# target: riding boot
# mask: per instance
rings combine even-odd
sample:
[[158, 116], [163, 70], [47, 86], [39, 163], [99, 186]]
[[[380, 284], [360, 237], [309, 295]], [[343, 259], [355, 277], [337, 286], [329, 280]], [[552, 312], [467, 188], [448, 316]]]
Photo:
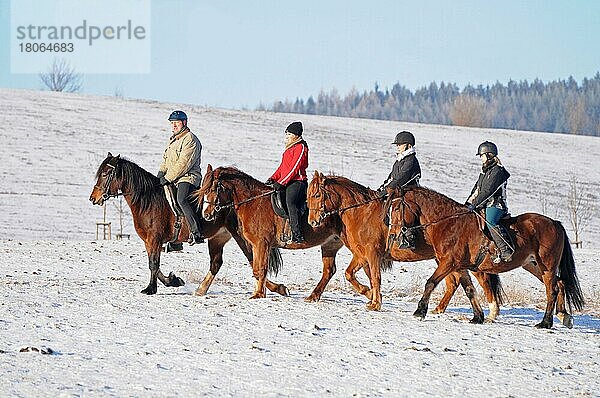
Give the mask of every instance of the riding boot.
[[402, 249], [408, 249], [413, 250], [416, 248], [415, 241], [415, 235], [413, 229], [404, 227], [402, 231], [401, 232], [401, 240], [399, 244], [399, 248]]
[[490, 228], [490, 232], [494, 242], [499, 251], [499, 255], [492, 261], [495, 263], [500, 263], [501, 261], [508, 262], [512, 260], [513, 251], [509, 244], [509, 239], [508, 235], [500, 225]]

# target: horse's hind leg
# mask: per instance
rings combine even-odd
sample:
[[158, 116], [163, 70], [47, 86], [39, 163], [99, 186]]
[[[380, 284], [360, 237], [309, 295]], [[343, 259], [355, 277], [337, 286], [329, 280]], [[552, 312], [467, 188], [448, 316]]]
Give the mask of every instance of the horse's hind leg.
[[499, 315], [500, 309], [498, 300], [501, 300], [501, 295], [502, 293], [498, 277], [494, 275], [493, 277], [497, 278], [496, 291], [494, 288], [491, 281], [492, 275], [487, 273], [481, 272], [473, 272], [474, 277], [475, 276], [483, 290], [485, 296], [488, 303], [489, 312], [488, 316], [484, 320], [484, 322], [491, 323], [495, 321]]
[[539, 324], [535, 325], [537, 329], [538, 328], [551, 328], [553, 324], [553, 314], [555, 305], [557, 300], [558, 290], [559, 290], [557, 280], [555, 273], [550, 270], [544, 272], [543, 277], [546, 290], [547, 301], [546, 310], [543, 319]]
[[440, 314], [445, 312], [449, 303], [455, 292], [459, 284], [460, 277], [460, 273], [452, 273], [445, 278], [446, 288], [444, 295], [437, 306], [432, 312], [434, 314]]
[[476, 296], [476, 292], [474, 286], [470, 277], [467, 271], [462, 271], [460, 275], [460, 282], [472, 306], [474, 316], [470, 321], [470, 323], [482, 324], [484, 320], [484, 314], [478, 301]]
[[156, 294], [157, 290], [157, 279], [159, 271], [160, 263], [161, 244], [156, 242], [145, 242], [146, 248], [148, 254], [148, 258], [150, 273], [150, 279], [149, 283], [147, 287], [140, 292], [144, 294], [151, 295]]
[[[559, 280], [557, 281], [558, 291], [556, 305], [556, 315], [563, 325], [569, 328], [572, 328], [574, 323], [573, 318], [566, 310], [565, 299], [565, 294], [564, 283]], [[528, 263], [522, 266], [523, 268], [532, 274], [537, 278], [543, 283], [544, 283], [542, 271], [539, 268], [536, 263]]]
[[322, 245], [321, 250], [323, 265], [323, 270], [321, 278], [311, 294], [305, 298], [305, 301], [310, 302], [314, 302], [319, 300], [326, 286], [335, 273], [336, 271], [335, 257], [338, 251], [343, 245], [339, 239], [335, 239]]

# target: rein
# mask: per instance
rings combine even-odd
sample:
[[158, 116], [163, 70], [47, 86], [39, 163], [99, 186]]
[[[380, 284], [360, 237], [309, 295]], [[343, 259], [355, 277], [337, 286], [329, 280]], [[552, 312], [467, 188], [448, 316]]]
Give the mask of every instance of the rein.
[[261, 194], [248, 198], [237, 203], [233, 202], [223, 205], [219, 204], [219, 190], [224, 188], [219, 180], [217, 187], [217, 199], [216, 203], [210, 202], [206, 202], [215, 206], [215, 212], [219, 212], [222, 210], [229, 208], [237, 208], [241, 205], [250, 202], [259, 198], [264, 197], [270, 195], [277, 191], [273, 190]]
[[[402, 223], [400, 224], [394, 223], [390, 223], [389, 227], [396, 226], [400, 226], [408, 230], [424, 229], [431, 225], [433, 225], [452, 218], [456, 218], [470, 213], [472, 212], [468, 210], [461, 212], [456, 213], [449, 216], [443, 217], [437, 220], [422, 224], [410, 227], [406, 227], [404, 223], [404, 206], [410, 208], [406, 202], [405, 202], [403, 197], [391, 200], [393, 201], [391, 202], [401, 200], [402, 206]], [[474, 212], [478, 217], [482, 218], [483, 217], [476, 212]], [[390, 207], [390, 213], [391, 211], [391, 205]]]
[[[328, 196], [330, 197], [331, 192], [326, 189], [323, 184], [318, 188], [324, 193], [323, 197], [324, 197], [322, 205], [320, 209], [308, 209], [314, 211], [319, 211], [319, 224], [326, 218], [335, 214], [341, 214], [348, 210], [359, 207], [372, 202], [380, 199], [379, 197], [375, 197], [363, 202], [356, 203], [348, 206], [327, 211], [325, 209], [325, 202]], [[327, 196], [324, 195], [327, 194]]]

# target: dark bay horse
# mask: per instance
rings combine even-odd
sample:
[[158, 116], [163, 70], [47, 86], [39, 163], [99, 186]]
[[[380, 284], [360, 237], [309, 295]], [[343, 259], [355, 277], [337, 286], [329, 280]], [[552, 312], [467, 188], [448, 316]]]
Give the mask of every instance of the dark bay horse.
[[501, 273], [523, 266], [532, 265], [539, 269], [546, 291], [547, 304], [543, 320], [535, 327], [542, 328], [551, 328], [553, 324], [553, 311], [555, 307], [559, 318], [567, 327], [572, 327], [572, 317], [566, 310], [565, 301], [571, 310], [582, 310], [584, 303], [583, 296], [576, 273], [574, 259], [568, 238], [563, 226], [560, 222], [536, 213], [526, 213], [509, 219], [506, 223], [514, 237], [515, 251], [510, 262], [493, 263], [488, 239], [482, 231], [478, 214], [467, 211], [466, 207], [439, 193], [423, 187], [405, 189], [398, 193], [398, 198], [390, 198], [392, 219], [390, 234], [397, 234], [401, 227], [407, 225], [407, 214], [419, 221], [415, 228], [422, 229], [426, 240], [433, 246], [438, 263], [438, 267], [426, 283], [423, 295], [414, 314], [418, 318], [423, 319], [426, 314], [430, 295], [437, 284], [449, 273], [472, 268], [474, 264], [478, 264], [477, 270], [491, 273]]
[[[346, 271], [346, 277], [356, 290], [370, 298], [369, 309], [379, 310], [381, 305], [379, 264], [389, 264], [389, 260], [411, 262], [435, 258], [433, 248], [421, 239], [417, 240], [416, 250], [404, 250], [394, 251], [392, 257], [387, 256], [386, 243], [388, 228], [384, 222], [385, 209], [383, 199], [377, 197], [376, 192], [344, 177], [338, 176], [326, 176], [316, 171], [308, 187], [307, 198], [309, 209], [309, 223], [315, 227], [328, 218], [339, 219], [343, 226], [342, 239], [353, 255], [359, 259], [355, 264], [368, 263], [370, 271], [371, 290], [357, 281], [354, 275], [360, 267], [350, 268]], [[444, 312], [459, 282], [462, 286], [473, 307], [474, 315], [472, 322], [481, 323], [484, 319], [484, 314], [475, 296], [475, 290], [467, 270], [447, 276], [447, 290], [435, 312]], [[501, 298], [501, 289], [499, 279], [496, 275], [488, 275], [482, 272], [475, 273], [484, 291], [491, 308], [489, 321], [493, 321], [497, 315], [498, 302]]]
[[[166, 276], [160, 271], [160, 258], [163, 244], [171, 240], [174, 234], [175, 217], [167, 201], [164, 190], [159, 183], [159, 179], [132, 162], [119, 156], [114, 156], [109, 152], [107, 157], [100, 165], [96, 174], [96, 183], [90, 195], [90, 201], [96, 205], [102, 205], [108, 198], [123, 195], [131, 210], [136, 232], [144, 242], [148, 256], [150, 272], [150, 281], [148, 286], [140, 292], [149, 295], [157, 293], [157, 278], [166, 286], [175, 287], [185, 285], [184, 281], [172, 273]], [[233, 237], [248, 260], [252, 263], [252, 250], [237, 232], [237, 221], [233, 212], [223, 211], [216, 214], [213, 221], [203, 223], [203, 231], [208, 240], [210, 260], [210, 268], [206, 276], [196, 291], [196, 295], [204, 295], [223, 263], [223, 246]], [[276, 272], [280, 265], [281, 257], [277, 250], [269, 252], [269, 269]], [[267, 288], [282, 295], [288, 295], [286, 286], [267, 281]], [[183, 221], [177, 242], [187, 241], [189, 234], [187, 222]]]
[[282, 241], [282, 236], [285, 226], [285, 220], [277, 215], [272, 208], [269, 196], [273, 190], [266, 185], [247, 174], [233, 167], [219, 167], [213, 170], [209, 164], [201, 188], [193, 194], [204, 199], [204, 209], [203, 214], [205, 219], [212, 220], [221, 209], [226, 208], [234, 209], [239, 223], [239, 230], [242, 237], [252, 246], [253, 258], [252, 266], [254, 277], [257, 281], [255, 290], [251, 298], [265, 298], [265, 279], [267, 267], [267, 253], [273, 248], [280, 248], [296, 250], [309, 248], [319, 245], [321, 249], [323, 268], [321, 279], [313, 291], [305, 300], [310, 301], [319, 300], [325, 287], [335, 272], [335, 256], [343, 244], [339, 237], [340, 225], [333, 219], [327, 221], [318, 228], [312, 228], [304, 223], [300, 223], [306, 242], [301, 244]]

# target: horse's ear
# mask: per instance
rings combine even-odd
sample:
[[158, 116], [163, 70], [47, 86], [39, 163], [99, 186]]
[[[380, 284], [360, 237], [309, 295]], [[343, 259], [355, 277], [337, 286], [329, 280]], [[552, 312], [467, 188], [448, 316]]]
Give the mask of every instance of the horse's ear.
[[316, 169], [313, 176], [313, 179], [318, 179], [319, 177], [319, 173]]
[[213, 170], [212, 165], [210, 164], [208, 164], [206, 174], [212, 174]]
[[120, 154], [119, 154], [115, 157], [118, 159], [120, 159]]
[[112, 152], [108, 152], [108, 153], [107, 157], [110, 158], [112, 158], [114, 156], [110, 153]]
[[319, 176], [321, 180], [325, 180], [325, 177], [323, 173], [319, 173]]

